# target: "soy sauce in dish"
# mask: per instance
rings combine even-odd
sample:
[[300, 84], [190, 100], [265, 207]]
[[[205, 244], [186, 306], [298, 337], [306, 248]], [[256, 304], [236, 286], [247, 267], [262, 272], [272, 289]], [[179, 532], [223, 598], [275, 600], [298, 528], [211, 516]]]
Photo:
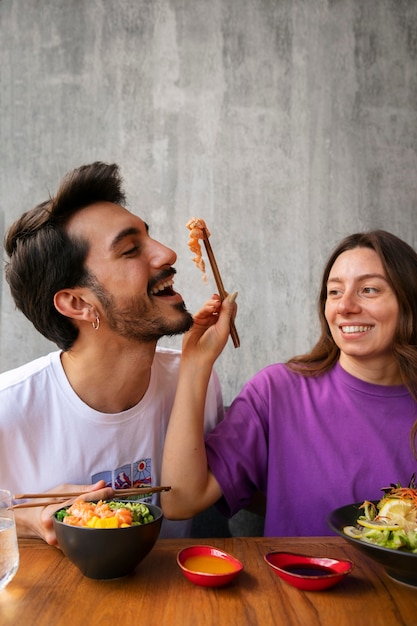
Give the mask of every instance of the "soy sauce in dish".
[[334, 573], [331, 569], [314, 564], [310, 565], [306, 564], [295, 564], [286, 566], [283, 569], [288, 572], [294, 574], [301, 576], [316, 577], [321, 577], [329, 575]]

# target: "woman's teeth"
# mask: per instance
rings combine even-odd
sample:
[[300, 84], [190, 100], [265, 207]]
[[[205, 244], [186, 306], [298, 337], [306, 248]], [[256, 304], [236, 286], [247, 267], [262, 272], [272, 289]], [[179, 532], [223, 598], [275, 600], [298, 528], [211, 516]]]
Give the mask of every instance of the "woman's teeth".
[[371, 326], [342, 326], [341, 328], [342, 332], [347, 333], [345, 334], [352, 333], [365, 332], [371, 330]]

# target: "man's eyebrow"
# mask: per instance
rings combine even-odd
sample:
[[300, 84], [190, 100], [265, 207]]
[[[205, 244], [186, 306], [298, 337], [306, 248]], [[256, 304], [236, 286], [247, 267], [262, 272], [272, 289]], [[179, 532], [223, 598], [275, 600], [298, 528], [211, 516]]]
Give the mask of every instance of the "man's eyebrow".
[[[141, 230], [136, 227], [130, 227], [120, 231], [114, 238], [111, 243], [110, 248], [110, 249], [114, 249], [123, 239], [132, 235], [140, 235], [140, 231]], [[146, 231], [148, 231], [148, 228], [146, 224], [145, 225]]]

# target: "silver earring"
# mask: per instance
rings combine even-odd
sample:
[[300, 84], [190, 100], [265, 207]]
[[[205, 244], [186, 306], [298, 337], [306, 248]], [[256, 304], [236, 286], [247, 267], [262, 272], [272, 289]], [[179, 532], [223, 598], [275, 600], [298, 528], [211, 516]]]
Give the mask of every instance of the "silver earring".
[[96, 321], [92, 322], [92, 326], [94, 330], [98, 330], [100, 326], [100, 319], [98, 315], [97, 315], [95, 320]]

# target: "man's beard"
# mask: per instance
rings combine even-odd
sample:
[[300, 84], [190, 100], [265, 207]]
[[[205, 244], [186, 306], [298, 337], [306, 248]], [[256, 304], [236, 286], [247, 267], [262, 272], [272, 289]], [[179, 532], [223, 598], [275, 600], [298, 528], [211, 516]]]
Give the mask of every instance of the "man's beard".
[[[178, 311], [177, 319], [171, 320], [155, 313], [156, 306], [149, 305], [144, 299], [139, 300], [134, 298], [126, 299], [118, 306], [115, 302], [114, 297], [95, 279], [94, 284], [90, 285], [105, 310], [106, 318], [109, 328], [119, 335], [123, 337], [145, 343], [158, 341], [161, 337], [182, 334], [191, 328], [193, 321], [192, 315], [186, 309], [184, 302], [173, 304], [172, 309]], [[159, 296], [155, 296], [156, 302]]]

